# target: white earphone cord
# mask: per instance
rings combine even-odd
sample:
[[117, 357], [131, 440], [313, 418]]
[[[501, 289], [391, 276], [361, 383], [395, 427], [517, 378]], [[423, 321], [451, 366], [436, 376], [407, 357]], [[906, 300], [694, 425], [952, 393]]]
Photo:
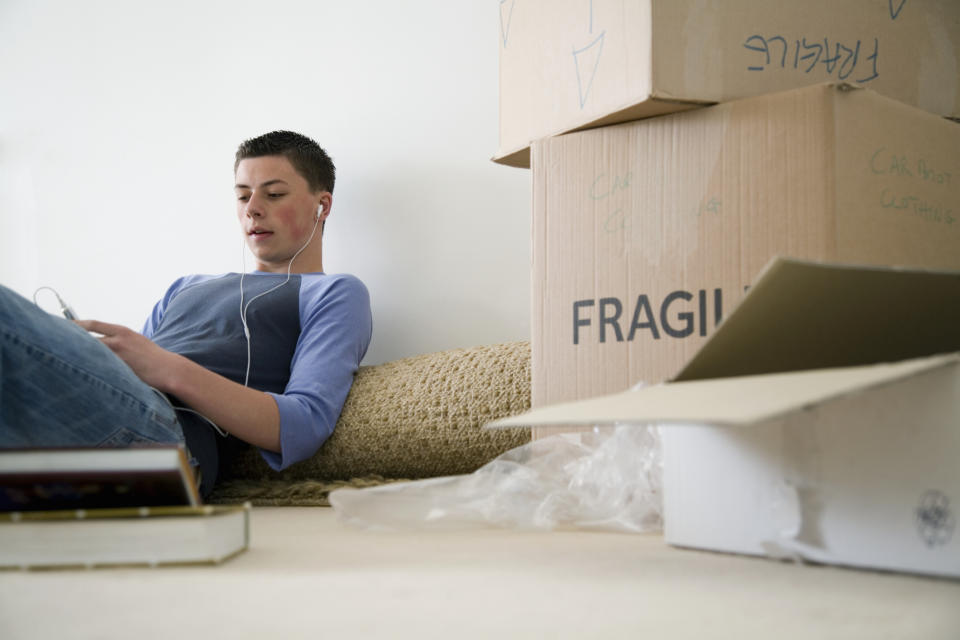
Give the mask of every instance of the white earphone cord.
[[[207, 422], [222, 436], [226, 437], [228, 434], [211, 420], [199, 412], [191, 409], [173, 404], [165, 393], [154, 387], [149, 387], [168, 404], [174, 412], [183, 411], [195, 414]], [[37, 294], [42, 290], [50, 290], [56, 297], [61, 309], [62, 314], [69, 320], [76, 320], [77, 316], [70, 306], [65, 302], [56, 290], [51, 287], [45, 286], [40, 286], [34, 293], [34, 303], [39, 305], [37, 301]]]
[[292, 266], [293, 262], [299, 255], [312, 241], [321, 218], [320, 211], [318, 211], [315, 221], [314, 227], [306, 243], [293, 255], [288, 264], [286, 278], [283, 282], [253, 297], [244, 306], [244, 292], [243, 285], [246, 269], [245, 263], [246, 247], [246, 243], [242, 243], [242, 255], [243, 269], [241, 273], [240, 284], [240, 303], [241, 321], [247, 345], [247, 362], [244, 382], [244, 386], [248, 386], [251, 367], [251, 336], [246, 317], [250, 304], [257, 299], [280, 288], [289, 282], [291, 275]]
[[[283, 286], [290, 280], [293, 261], [309, 244], [312, 240], [320, 220], [319, 211], [309, 239], [294, 255], [288, 264], [286, 280], [251, 299], [244, 305], [243, 299], [244, 295], [243, 288], [243, 282], [246, 269], [245, 260], [245, 241], [242, 245], [242, 269], [240, 283], [240, 300], [241, 320], [247, 344], [247, 361], [244, 386], [248, 386], [251, 366], [251, 338], [246, 319], [246, 311], [254, 300]], [[195, 414], [208, 423], [221, 437], [227, 437], [229, 434], [206, 416], [199, 412], [189, 408], [173, 405], [166, 396], [158, 390], [153, 390], [162, 396], [175, 411], [184, 411]]]
[[[244, 306], [244, 299], [243, 283], [246, 269], [245, 262], [245, 241], [242, 245], [242, 269], [240, 283], [240, 300], [241, 320], [247, 344], [247, 361], [244, 386], [248, 386], [251, 366], [251, 338], [249, 329], [246, 319], [246, 313], [249, 306], [255, 300], [285, 285], [290, 280], [293, 262], [312, 240], [320, 221], [320, 211], [318, 211], [314, 227], [306, 243], [293, 255], [288, 264], [286, 278], [283, 282], [252, 298]], [[213, 421], [201, 413], [190, 408], [174, 405], [165, 393], [151, 386], [150, 388], [160, 396], [175, 412], [183, 411], [195, 414], [207, 422], [223, 437], [230, 435]], [[42, 290], [50, 290], [57, 299], [63, 314], [70, 320], [76, 319], [76, 315], [73, 311], [63, 300], [57, 291], [50, 287], [42, 286], [34, 291], [33, 300], [37, 305], [37, 295]]]

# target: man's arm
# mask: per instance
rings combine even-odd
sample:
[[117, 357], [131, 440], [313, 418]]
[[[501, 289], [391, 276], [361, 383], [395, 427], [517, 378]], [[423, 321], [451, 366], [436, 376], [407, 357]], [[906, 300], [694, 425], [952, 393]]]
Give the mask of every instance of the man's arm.
[[280, 452], [280, 419], [276, 401], [267, 393], [245, 387], [213, 372], [184, 357], [159, 347], [149, 339], [123, 326], [91, 320], [84, 320], [77, 323], [85, 329], [102, 335], [100, 340], [117, 355], [148, 385], [176, 397], [229, 433], [253, 445], [275, 452]]

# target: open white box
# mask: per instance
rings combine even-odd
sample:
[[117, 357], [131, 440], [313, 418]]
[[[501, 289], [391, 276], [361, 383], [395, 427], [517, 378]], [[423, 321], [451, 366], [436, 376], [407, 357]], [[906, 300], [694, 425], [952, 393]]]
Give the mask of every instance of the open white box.
[[549, 406], [496, 422], [490, 426], [598, 424], [658, 424], [662, 425], [665, 540], [674, 545], [873, 568], [960, 577], [960, 532], [956, 524], [960, 507], [960, 273], [827, 264], [775, 258], [742, 301], [672, 382], [583, 401]]

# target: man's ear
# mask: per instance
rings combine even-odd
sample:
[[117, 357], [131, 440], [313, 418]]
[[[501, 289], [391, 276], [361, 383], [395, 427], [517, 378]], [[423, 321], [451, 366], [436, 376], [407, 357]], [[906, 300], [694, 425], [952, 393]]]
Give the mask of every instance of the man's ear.
[[330, 214], [332, 203], [332, 195], [328, 192], [322, 192], [318, 199], [318, 204], [316, 216], [317, 220], [325, 220]]

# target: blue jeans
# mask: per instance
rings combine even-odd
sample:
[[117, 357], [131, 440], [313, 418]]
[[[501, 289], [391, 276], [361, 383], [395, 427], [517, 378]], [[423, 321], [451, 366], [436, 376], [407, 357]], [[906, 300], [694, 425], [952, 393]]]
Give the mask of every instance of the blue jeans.
[[202, 471], [201, 494], [208, 494], [216, 480], [220, 456], [220, 444], [209, 426], [185, 413], [178, 414], [165, 397], [138, 378], [131, 368], [97, 339], [71, 321], [49, 314], [6, 287], [0, 286], [0, 448], [70, 446], [121, 447], [149, 443], [186, 444], [192, 454], [191, 463]]
[[183, 443], [184, 436], [174, 411], [164, 398], [138, 378], [128, 366], [97, 339], [72, 322], [49, 314], [7, 288], [0, 286], [0, 447], [73, 446], [115, 447], [143, 443]]

